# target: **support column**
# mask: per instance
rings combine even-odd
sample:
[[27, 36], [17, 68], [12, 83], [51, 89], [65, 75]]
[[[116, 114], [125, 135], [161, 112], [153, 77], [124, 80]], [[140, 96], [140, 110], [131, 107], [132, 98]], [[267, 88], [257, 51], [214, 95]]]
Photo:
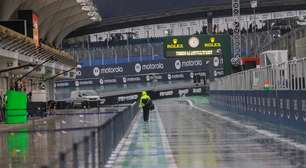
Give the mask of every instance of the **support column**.
[[212, 34], [213, 32], [213, 13], [212, 12], [208, 12], [207, 15], [207, 23], [208, 27], [207, 28], [207, 32], [208, 34]]
[[232, 0], [232, 6], [233, 24], [233, 49], [234, 55], [231, 61], [233, 65], [238, 66], [240, 65], [241, 49], [241, 39], [240, 22], [240, 0]]
[[55, 98], [54, 81], [55, 82], [54, 80], [50, 80], [46, 82], [46, 87], [47, 97], [47, 101], [54, 100]]

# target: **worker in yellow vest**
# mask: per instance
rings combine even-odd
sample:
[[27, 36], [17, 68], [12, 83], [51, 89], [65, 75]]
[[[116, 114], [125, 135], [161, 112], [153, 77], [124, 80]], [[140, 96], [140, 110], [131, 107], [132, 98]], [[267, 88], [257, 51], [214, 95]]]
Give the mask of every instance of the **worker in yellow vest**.
[[150, 96], [148, 95], [146, 91], [142, 91], [139, 104], [140, 106], [143, 110], [143, 120], [146, 122], [150, 121], [149, 120], [149, 114], [150, 110], [154, 110], [154, 105], [152, 101]]

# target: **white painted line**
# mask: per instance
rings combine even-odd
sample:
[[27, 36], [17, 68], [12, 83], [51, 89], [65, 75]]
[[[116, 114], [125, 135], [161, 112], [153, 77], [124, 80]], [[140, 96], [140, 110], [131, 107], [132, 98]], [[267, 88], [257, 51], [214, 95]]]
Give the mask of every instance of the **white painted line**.
[[287, 144], [295, 147], [302, 150], [306, 151], [306, 145], [298, 143], [293, 140], [285, 138], [283, 138], [278, 134], [276, 134], [266, 130], [262, 130], [255, 126], [252, 126], [244, 124], [231, 118], [227, 117], [211, 112], [208, 111], [202, 108], [195, 106], [192, 102], [192, 101], [187, 99], [186, 101], [188, 102], [190, 106], [198, 110], [209, 114], [216, 117], [232, 123], [236, 125], [237, 126], [246, 128], [250, 130], [252, 130], [260, 134], [271, 138], [278, 141], [279, 142]]
[[[112, 154], [113, 157], [110, 157], [105, 167], [110, 168], [112, 168], [115, 164], [115, 163], [119, 162], [120, 159], [119, 158], [123, 157], [125, 158], [128, 152], [128, 149], [132, 142], [133, 135], [137, 134], [136, 133], [136, 130], [138, 126], [139, 122], [138, 123], [139, 114], [138, 112], [134, 119], [132, 123], [133, 125], [132, 129], [129, 132], [126, 136], [125, 138], [124, 136], [115, 150]], [[118, 168], [120, 167], [118, 166], [117, 166]]]
[[162, 123], [158, 109], [158, 107], [156, 107], [156, 113], [160, 129], [160, 133], [161, 135], [165, 135], [166, 136], [161, 136], [162, 143], [164, 147], [164, 151], [166, 154], [166, 150], [168, 154], [165, 157], [169, 158], [170, 163], [169, 163], [168, 167], [171, 168], [178, 168], [175, 161], [172, 150], [171, 150], [167, 136], [167, 134]]

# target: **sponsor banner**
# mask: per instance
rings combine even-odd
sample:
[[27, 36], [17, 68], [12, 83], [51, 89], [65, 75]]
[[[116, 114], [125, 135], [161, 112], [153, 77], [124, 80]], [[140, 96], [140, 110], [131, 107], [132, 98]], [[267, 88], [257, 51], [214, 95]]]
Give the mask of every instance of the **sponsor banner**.
[[[148, 91], [148, 93], [153, 100], [165, 98], [169, 98], [186, 96], [201, 95], [206, 95], [207, 93], [207, 88], [203, 87], [195, 87], [193, 88], [186, 88], [174, 89], [155, 91]], [[101, 97], [101, 101], [99, 103], [93, 104], [90, 106], [93, 107], [97, 106], [97, 104], [103, 105], [107, 105], [122, 104], [132, 103], [139, 100], [141, 93], [139, 92], [134, 92], [136, 93], [131, 93], [120, 95], [109, 96], [105, 97]], [[58, 108], [66, 108], [70, 106], [69, 102], [59, 101], [57, 102]]]
[[140, 93], [132, 93], [128, 94], [112, 96], [104, 97], [100, 98], [105, 101], [102, 102], [104, 103], [100, 102], [101, 105], [106, 105], [121, 104], [132, 103], [138, 100], [140, 95]]
[[[149, 74], [171, 73], [175, 73], [185, 71], [209, 71], [215, 69], [219, 69], [224, 67], [224, 60], [222, 56], [217, 56], [213, 57], [191, 58], [166, 59], [157, 61], [153, 61], [134, 63], [125, 64], [109, 65], [90, 67], [86, 67], [77, 70], [77, 79], [101, 78], [111, 78], [118, 77], [133, 76]], [[126, 80], [139, 81], [139, 77], [138, 79], [128, 79]]]
[[196, 87], [194, 88], [186, 88], [174, 89], [164, 90], [152, 92], [150, 92], [150, 94], [153, 100], [154, 99], [168, 98], [175, 97], [191, 96], [194, 95], [205, 95], [207, 90], [206, 89], [205, 87]]
[[114, 78], [104, 78], [98, 79], [100, 78], [86, 79], [82, 79], [62, 81], [58, 81], [56, 82], [54, 87], [57, 88], [75, 87], [90, 86], [102, 86], [112, 84], [127, 84], [134, 83], [147, 82], [164, 81], [186, 80], [190, 80], [194, 78], [194, 76], [199, 76], [203, 77], [203, 78], [208, 76], [208, 72], [192, 72], [187, 71], [187, 72], [168, 73], [160, 74], [149, 74], [134, 76], [112, 77]]
[[[231, 70], [231, 65], [230, 61], [231, 55], [231, 44], [230, 37], [226, 35], [195, 35], [191, 36], [180, 36], [166, 37], [163, 39], [164, 57], [173, 59], [177, 58], [182, 59], [188, 59], [195, 58], [198, 60], [202, 58], [202, 62], [196, 62], [194, 59], [193, 62], [188, 62], [195, 66], [192, 67], [198, 67], [199, 63], [207, 69], [212, 70], [220, 65], [224, 68], [226, 73], [229, 74]], [[180, 60], [183, 68], [183, 60]], [[175, 63], [176, 67], [180, 64], [176, 64]], [[222, 66], [221, 64], [222, 61]]]

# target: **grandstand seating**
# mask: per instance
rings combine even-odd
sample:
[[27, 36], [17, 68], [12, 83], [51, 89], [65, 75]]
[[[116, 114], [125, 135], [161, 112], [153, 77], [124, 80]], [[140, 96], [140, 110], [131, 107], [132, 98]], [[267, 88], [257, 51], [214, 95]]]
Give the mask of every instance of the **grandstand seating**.
[[163, 59], [163, 47], [161, 41], [154, 43], [139, 43], [147, 40], [146, 39], [136, 40], [136, 42], [129, 45], [130, 46], [124, 45], [118, 45], [106, 47], [100, 47], [96, 46], [92, 48], [72, 48], [65, 50], [75, 56], [76, 60], [83, 66], [106, 65], [111, 64], [115, 64], [133, 62], [156, 60]]
[[[153, 60], [164, 59], [163, 54], [162, 37], [158, 38], [133, 39], [129, 38], [128, 40], [121, 38], [107, 39], [103, 41], [88, 43], [80, 43], [70, 44], [66, 41], [63, 46], [68, 52], [72, 53], [83, 66], [87, 66], [111, 64]], [[286, 18], [288, 19], [270, 20], [265, 23], [263, 27], [256, 28], [256, 32], [253, 32], [251, 24], [249, 28], [242, 28], [242, 37], [241, 41], [242, 49], [242, 57], [259, 55], [261, 52], [272, 49], [288, 49], [290, 57], [295, 55], [295, 42], [292, 37], [294, 35], [301, 36], [305, 36], [306, 33], [300, 31], [290, 36], [290, 30], [295, 31], [295, 29], [302, 29], [301, 26], [296, 24], [297, 18]], [[215, 32], [215, 34], [227, 34], [232, 35], [232, 30], [230, 28], [221, 32]], [[206, 34], [205, 32], [201, 32], [202, 34]], [[289, 43], [292, 44], [289, 48]]]

